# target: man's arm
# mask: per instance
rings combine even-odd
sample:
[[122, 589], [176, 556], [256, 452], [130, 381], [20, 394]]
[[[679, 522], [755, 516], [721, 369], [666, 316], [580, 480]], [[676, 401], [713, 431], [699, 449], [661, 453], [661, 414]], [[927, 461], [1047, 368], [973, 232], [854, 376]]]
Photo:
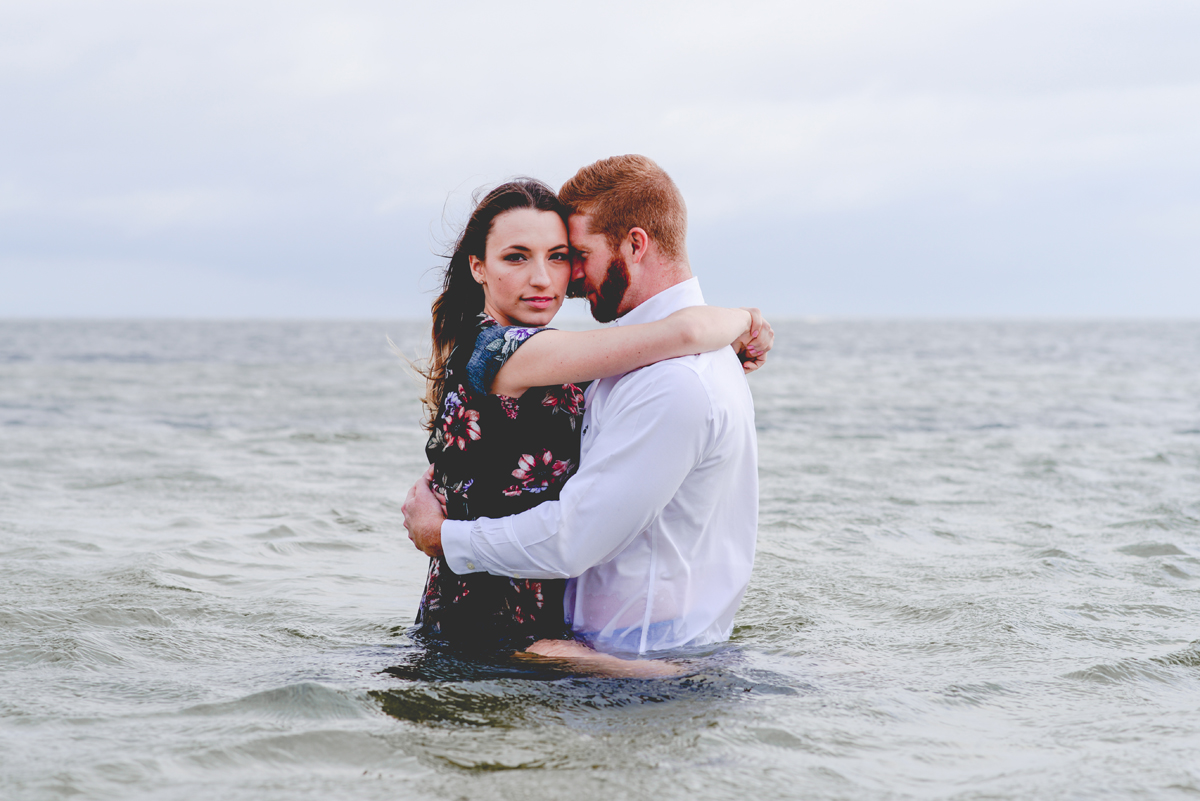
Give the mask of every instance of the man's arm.
[[680, 359], [648, 367], [621, 380], [605, 403], [605, 416], [579, 472], [566, 483], [559, 499], [507, 518], [443, 522], [437, 544], [425, 528], [431, 522], [423, 517], [413, 538], [421, 549], [442, 547], [451, 570], [459, 574], [480, 571], [523, 578], [571, 578], [616, 556], [664, 510], [690, 471], [700, 463], [711, 442], [711, 402], [698, 376]]
[[[432, 467], [411, 488], [403, 506], [404, 524], [416, 548], [432, 558], [443, 555], [441, 541], [441, 529], [444, 518], [445, 504], [430, 490]], [[745, 308], [751, 315], [750, 331], [732, 344], [746, 373], [759, 369], [765, 363], [767, 353], [772, 349], [774, 336], [772, 327], [757, 308]]]

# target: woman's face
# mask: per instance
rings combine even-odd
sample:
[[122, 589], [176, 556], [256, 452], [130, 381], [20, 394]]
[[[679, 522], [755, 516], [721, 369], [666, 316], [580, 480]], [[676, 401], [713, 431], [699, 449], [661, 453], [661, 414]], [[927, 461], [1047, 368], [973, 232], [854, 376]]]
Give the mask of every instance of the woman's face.
[[564, 301], [572, 270], [569, 253], [567, 230], [561, 218], [554, 212], [523, 208], [505, 212], [495, 218], [487, 239], [484, 260], [470, 256], [471, 271], [484, 290], [486, 312], [502, 325], [544, 326], [550, 322]]

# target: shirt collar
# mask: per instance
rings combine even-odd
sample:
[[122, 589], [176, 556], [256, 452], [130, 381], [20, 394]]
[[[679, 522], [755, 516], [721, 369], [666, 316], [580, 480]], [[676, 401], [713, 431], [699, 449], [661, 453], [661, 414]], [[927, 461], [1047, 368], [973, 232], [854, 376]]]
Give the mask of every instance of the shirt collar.
[[691, 306], [706, 305], [696, 276], [668, 288], [649, 298], [620, 318], [615, 321], [615, 325], [629, 325], [653, 322], [664, 318], [676, 311]]

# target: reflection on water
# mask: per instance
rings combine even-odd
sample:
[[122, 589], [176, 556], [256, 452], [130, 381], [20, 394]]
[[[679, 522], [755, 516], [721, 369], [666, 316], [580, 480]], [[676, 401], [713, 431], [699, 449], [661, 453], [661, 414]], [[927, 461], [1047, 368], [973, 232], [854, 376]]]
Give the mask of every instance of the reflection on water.
[[420, 645], [409, 633], [426, 566], [400, 528], [402, 492], [424, 468], [418, 390], [386, 348], [385, 334], [412, 352], [425, 326], [405, 323], [0, 323], [0, 798], [523, 798], [947, 798], [1170, 797], [1200, 793], [1200, 546], [1200, 325], [1193, 323], [782, 323], [772, 364], [752, 377], [760, 436], [762, 511], [756, 570], [730, 645], [680, 657], [684, 676], [651, 680], [578, 675], [552, 660], [472, 659]]

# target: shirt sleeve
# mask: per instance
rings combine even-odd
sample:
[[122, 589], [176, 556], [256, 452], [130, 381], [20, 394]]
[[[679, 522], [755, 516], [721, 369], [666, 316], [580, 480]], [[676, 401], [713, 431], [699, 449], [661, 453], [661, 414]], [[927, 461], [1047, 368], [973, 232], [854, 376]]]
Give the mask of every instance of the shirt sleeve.
[[483, 328], [477, 336], [474, 349], [466, 367], [467, 383], [473, 392], [484, 395], [489, 393], [495, 378], [501, 368], [523, 343], [536, 334], [550, 329], [494, 325]]
[[517, 515], [497, 519], [481, 518], [474, 521], [445, 521], [441, 527], [443, 549], [451, 570], [459, 574], [482, 571], [520, 578], [571, 578], [616, 556], [664, 510], [689, 473], [701, 462], [711, 442], [711, 403], [704, 386], [692, 370], [671, 360], [653, 365], [622, 378], [606, 402], [607, 413], [577, 474], [565, 484], [559, 501], [546, 502]]

